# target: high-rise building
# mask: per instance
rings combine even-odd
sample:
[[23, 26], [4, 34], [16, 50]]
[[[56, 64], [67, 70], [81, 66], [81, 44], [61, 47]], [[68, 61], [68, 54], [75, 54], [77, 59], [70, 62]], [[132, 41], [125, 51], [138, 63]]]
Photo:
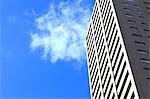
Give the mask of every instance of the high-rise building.
[[150, 99], [150, 0], [96, 0], [94, 6], [91, 20], [87, 35], [86, 36], [86, 45], [87, 53], [88, 69], [90, 86], [91, 98], [94, 99]]

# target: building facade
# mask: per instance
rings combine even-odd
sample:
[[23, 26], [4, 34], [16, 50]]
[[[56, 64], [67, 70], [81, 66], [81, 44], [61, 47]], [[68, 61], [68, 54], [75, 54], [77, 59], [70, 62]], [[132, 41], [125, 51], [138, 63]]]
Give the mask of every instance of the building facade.
[[96, 0], [95, 3], [89, 28], [86, 37], [86, 49], [87, 53], [88, 69], [90, 86], [91, 98], [94, 99], [150, 99], [150, 0]]

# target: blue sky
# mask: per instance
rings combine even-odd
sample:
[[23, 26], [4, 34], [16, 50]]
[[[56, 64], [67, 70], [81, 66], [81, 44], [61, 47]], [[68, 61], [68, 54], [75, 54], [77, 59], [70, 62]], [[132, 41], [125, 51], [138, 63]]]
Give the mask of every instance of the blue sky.
[[94, 1], [94, 0], [36, 0], [1, 0], [0, 3], [0, 86], [0, 99], [53, 99], [57, 98], [70, 99], [75, 99], [82, 98], [89, 99], [90, 97], [86, 59], [84, 44], [84, 36], [87, 30], [88, 22], [90, 18]]

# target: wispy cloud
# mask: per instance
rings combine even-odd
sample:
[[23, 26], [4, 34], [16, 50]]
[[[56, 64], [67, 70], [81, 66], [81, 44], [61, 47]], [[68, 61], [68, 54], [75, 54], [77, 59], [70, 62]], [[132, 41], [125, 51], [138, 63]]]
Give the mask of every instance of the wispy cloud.
[[16, 16], [8, 16], [8, 22], [9, 22], [13, 23], [17, 21], [17, 20]]
[[29, 17], [37, 16], [35, 11], [32, 7], [31, 9], [25, 9], [24, 14], [25, 15]]
[[35, 33], [31, 33], [31, 37], [32, 41], [31, 40], [30, 48], [33, 50], [35, 50], [39, 48], [43, 50], [42, 58], [47, 59], [49, 59], [49, 57], [52, 63], [56, 62], [59, 60], [66, 60], [64, 61], [71, 60], [76, 60], [81, 62], [81, 61], [85, 59], [85, 44], [84, 40], [88, 25], [90, 18], [91, 13], [89, 8], [89, 4], [87, 3], [83, 0], [79, 0], [65, 1], [61, 0], [61, 2], [57, 3], [54, 2], [50, 4], [48, 12], [41, 16], [35, 19], [36, 26], [37, 28], [37, 32]]

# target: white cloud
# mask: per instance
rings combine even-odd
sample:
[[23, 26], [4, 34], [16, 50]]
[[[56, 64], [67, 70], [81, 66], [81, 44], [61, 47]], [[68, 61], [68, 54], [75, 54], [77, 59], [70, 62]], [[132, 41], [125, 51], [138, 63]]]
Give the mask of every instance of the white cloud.
[[53, 3], [51, 4], [47, 13], [35, 19], [35, 21], [37, 29], [37, 33], [32, 33], [31, 36], [32, 42], [31, 40], [30, 48], [33, 50], [37, 50], [35, 49], [41, 48], [43, 52], [42, 58], [46, 59], [50, 58], [51, 62], [56, 62], [59, 60], [76, 60], [81, 62], [86, 57], [85, 54], [85, 44], [84, 40], [90, 18], [90, 15], [91, 13], [87, 3], [82, 0], [76, 0], [71, 2], [69, 1], [65, 1], [65, 2], [61, 0], [61, 2], [57, 3]]

